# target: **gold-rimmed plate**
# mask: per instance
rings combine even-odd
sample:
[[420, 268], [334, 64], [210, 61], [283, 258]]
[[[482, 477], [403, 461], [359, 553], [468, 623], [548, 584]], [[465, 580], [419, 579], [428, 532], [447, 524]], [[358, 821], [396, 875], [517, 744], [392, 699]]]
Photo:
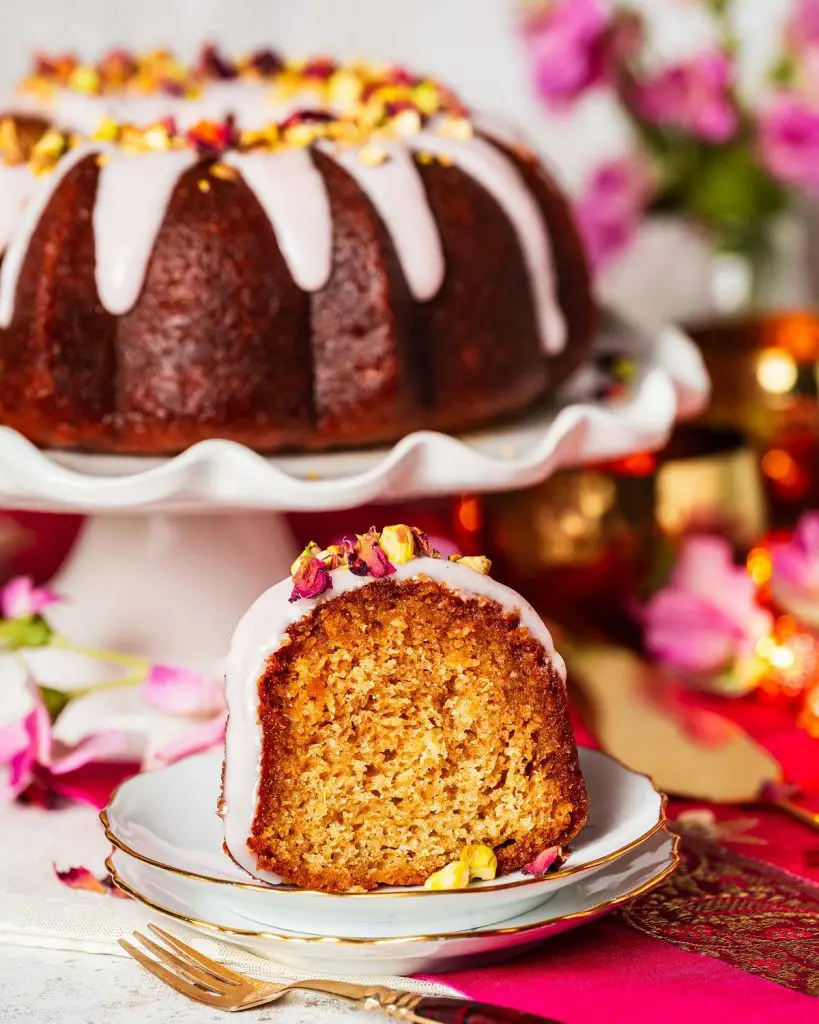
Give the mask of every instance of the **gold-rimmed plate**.
[[215, 813], [222, 759], [218, 752], [196, 756], [161, 770], [135, 777], [121, 786], [101, 818], [110, 842], [129, 856], [166, 873], [217, 888], [222, 903], [230, 908], [241, 895], [243, 912], [252, 926], [282, 928], [318, 934], [349, 937], [378, 935], [386, 938], [439, 932], [443, 927], [455, 931], [493, 924], [523, 913], [559, 892], [613, 863], [657, 833], [665, 819], [665, 800], [646, 776], [631, 771], [600, 752], [582, 750], [581, 763], [590, 797], [589, 819], [561, 869], [539, 878], [516, 872], [490, 882], [474, 883], [468, 889], [433, 893], [418, 887], [387, 887], [364, 894], [329, 894], [254, 881], [232, 862], [223, 851], [221, 824]]
[[557, 892], [549, 901], [499, 925], [462, 931], [402, 937], [350, 938], [311, 935], [303, 932], [252, 927], [236, 906], [229, 908], [220, 897], [220, 890], [181, 875], [172, 875], [116, 849], [106, 864], [118, 885], [144, 905], [178, 922], [185, 923], [213, 939], [225, 941], [299, 971], [356, 976], [396, 975], [455, 970], [513, 954], [594, 920], [618, 906], [651, 890], [669, 876], [679, 864], [677, 837], [661, 830], [610, 866]]

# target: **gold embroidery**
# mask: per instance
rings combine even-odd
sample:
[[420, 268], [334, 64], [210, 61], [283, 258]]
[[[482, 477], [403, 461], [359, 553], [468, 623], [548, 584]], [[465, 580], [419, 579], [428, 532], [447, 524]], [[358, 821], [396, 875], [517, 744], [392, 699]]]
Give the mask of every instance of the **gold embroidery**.
[[691, 952], [704, 954], [804, 994], [819, 996], [819, 888], [783, 871], [741, 856], [708, 841], [685, 834], [681, 849], [683, 859], [680, 869], [661, 886], [616, 913], [622, 922], [644, 933]]

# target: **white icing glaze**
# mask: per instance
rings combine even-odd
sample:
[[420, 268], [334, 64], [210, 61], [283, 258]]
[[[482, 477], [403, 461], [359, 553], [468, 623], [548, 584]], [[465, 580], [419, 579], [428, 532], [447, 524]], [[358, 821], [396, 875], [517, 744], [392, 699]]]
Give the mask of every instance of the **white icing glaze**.
[[[257, 868], [256, 857], [246, 847], [256, 812], [262, 742], [262, 732], [258, 717], [258, 681], [267, 658], [279, 647], [290, 625], [339, 595], [375, 582], [373, 577], [358, 577], [344, 568], [332, 571], [333, 589], [314, 599], [289, 603], [293, 582], [288, 579], [267, 590], [250, 608], [235, 630], [226, 665], [226, 691], [229, 713], [226, 735], [223, 819], [226, 845], [235, 861], [250, 874], [265, 881], [280, 884], [280, 877]], [[468, 567], [442, 559], [420, 558], [401, 565], [390, 579], [399, 581], [422, 575], [432, 578], [465, 595], [491, 598], [507, 610], [519, 613], [521, 622], [543, 646], [560, 676], [565, 682], [565, 663], [555, 651], [550, 633], [532, 606], [513, 590]]]
[[563, 349], [566, 339], [566, 326], [556, 295], [556, 281], [547, 230], [540, 209], [512, 161], [494, 145], [480, 138], [462, 140], [446, 137], [431, 131], [424, 131], [408, 139], [408, 144], [415, 150], [449, 158], [490, 193], [506, 214], [517, 234], [530, 279], [541, 340], [546, 353], [557, 353]]
[[96, 256], [95, 274], [98, 294], [105, 308], [114, 315], [123, 315], [134, 306], [140, 294], [152, 252], [172, 194], [181, 176], [198, 161], [198, 157], [193, 150], [173, 150], [157, 153], [126, 153], [110, 145], [104, 147], [105, 161], [101, 167], [93, 216]]
[[98, 147], [88, 144], [79, 146], [66, 155], [51, 174], [38, 180], [7, 249], [0, 273], [0, 327], [9, 327], [13, 316], [15, 297], [20, 273], [31, 241], [44, 211], [54, 193], [69, 171], [89, 155], [98, 151]]
[[237, 169], [255, 194], [270, 220], [280, 249], [295, 282], [305, 291], [318, 291], [328, 282], [332, 268], [332, 223], [330, 203], [324, 182], [307, 149], [292, 149], [275, 153], [255, 152], [226, 154], [224, 161]]
[[4, 166], [0, 164], [0, 255], [4, 251], [22, 217], [27, 202], [38, 181], [27, 165]]
[[434, 297], [442, 286], [445, 274], [445, 260], [439, 231], [430, 207], [420, 174], [409, 149], [400, 143], [379, 145], [388, 153], [388, 160], [375, 166], [364, 163], [356, 150], [334, 150], [328, 147], [320, 147], [351, 175], [373, 204], [390, 235], [411, 292], [418, 301], [425, 301]]

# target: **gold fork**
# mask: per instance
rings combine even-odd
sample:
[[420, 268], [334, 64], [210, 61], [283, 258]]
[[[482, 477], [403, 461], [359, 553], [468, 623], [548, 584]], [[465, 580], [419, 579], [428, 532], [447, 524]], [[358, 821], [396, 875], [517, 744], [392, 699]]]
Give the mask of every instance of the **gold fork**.
[[132, 935], [152, 956], [123, 938], [119, 940], [121, 946], [150, 973], [177, 991], [196, 1001], [227, 1011], [238, 1011], [274, 1003], [291, 991], [307, 990], [342, 999], [365, 1009], [380, 1011], [397, 1020], [419, 1024], [552, 1024], [557, 1022], [518, 1011], [446, 997], [427, 997], [384, 987], [323, 980], [308, 980], [287, 984], [265, 982], [236, 972], [209, 958], [156, 925], [149, 924], [148, 929], [165, 944], [160, 944], [138, 931]]

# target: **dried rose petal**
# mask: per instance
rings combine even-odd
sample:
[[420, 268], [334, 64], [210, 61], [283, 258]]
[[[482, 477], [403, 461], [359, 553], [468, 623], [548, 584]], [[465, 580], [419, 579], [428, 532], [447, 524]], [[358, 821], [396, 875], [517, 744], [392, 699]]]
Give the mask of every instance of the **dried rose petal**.
[[322, 81], [328, 80], [335, 72], [338, 68], [336, 62], [328, 58], [321, 57], [310, 60], [301, 70], [301, 74], [304, 79], [316, 79]]
[[203, 75], [223, 80], [230, 80], [238, 77], [238, 71], [234, 63], [224, 56], [214, 44], [206, 44], [202, 49], [198, 63], [198, 69]]
[[266, 76], [271, 76], [276, 74], [282, 70], [284, 66], [284, 62], [280, 55], [271, 49], [263, 49], [252, 54], [250, 58], [250, 66], [260, 74]]
[[332, 589], [332, 579], [328, 570], [322, 561], [312, 556], [301, 558], [297, 570], [293, 575], [294, 586], [289, 601], [293, 602], [306, 598], [315, 598], [328, 590]]
[[521, 869], [523, 873], [535, 876], [543, 875], [547, 873], [551, 870], [556, 870], [565, 860], [562, 851], [560, 847], [555, 846], [547, 849], [537, 856], [533, 861], [526, 865]]
[[438, 557], [438, 552], [432, 546], [429, 541], [428, 534], [416, 527], [410, 527], [415, 538], [416, 546], [416, 550], [419, 556], [432, 557]]
[[54, 863], [53, 869], [58, 881], [72, 889], [88, 891], [102, 895], [106, 895], [126, 899], [130, 898], [127, 894], [115, 886], [112, 879], [107, 875], [101, 880], [95, 877], [90, 870], [84, 867], [74, 867], [63, 870], [58, 869]]
[[335, 119], [334, 115], [326, 111], [313, 109], [308, 108], [296, 111], [289, 115], [279, 126], [282, 132], [286, 131], [291, 128], [304, 124], [323, 124], [331, 122]]
[[395, 572], [396, 568], [388, 559], [385, 553], [379, 544], [379, 533], [372, 527], [366, 534], [358, 535], [355, 547], [355, 557], [349, 560], [349, 570], [356, 575], [363, 576], [370, 575], [377, 578], [385, 577]]

